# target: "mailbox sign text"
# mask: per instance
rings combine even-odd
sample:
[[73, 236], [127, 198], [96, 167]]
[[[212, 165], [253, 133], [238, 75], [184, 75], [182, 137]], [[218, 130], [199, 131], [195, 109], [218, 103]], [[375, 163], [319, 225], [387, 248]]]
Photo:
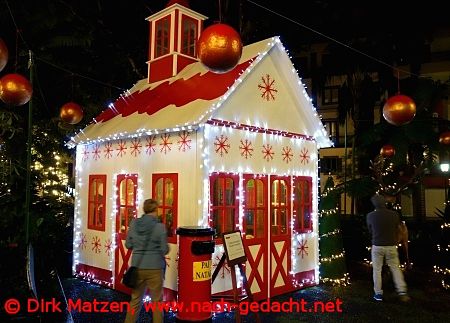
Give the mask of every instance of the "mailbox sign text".
[[193, 262], [193, 281], [201, 281], [210, 280], [211, 278], [211, 266], [212, 260], [207, 260], [209, 261], [205, 261]]

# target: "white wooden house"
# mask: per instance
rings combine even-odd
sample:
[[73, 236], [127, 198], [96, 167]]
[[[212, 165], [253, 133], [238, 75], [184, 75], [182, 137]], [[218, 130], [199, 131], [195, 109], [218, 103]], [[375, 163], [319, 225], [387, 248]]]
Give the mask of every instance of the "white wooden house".
[[[215, 252], [212, 256], [213, 271], [224, 251], [219, 233], [240, 229], [242, 233], [248, 260], [245, 267], [248, 280], [256, 299], [263, 299], [318, 283], [318, 148], [331, 146], [331, 142], [280, 39], [275, 37], [245, 46], [239, 64], [229, 72], [220, 75], [207, 70], [196, 58], [195, 48], [205, 17], [172, 0], [165, 9], [149, 17], [150, 35], [148, 78], [139, 81], [71, 139], [69, 145], [76, 148], [76, 190], [73, 274], [129, 293], [120, 282], [132, 253], [123, 246], [130, 219], [141, 215], [143, 200], [151, 197], [160, 201], [159, 213], [168, 230], [170, 248], [165, 283], [166, 300], [175, 297], [177, 289], [177, 241], [176, 228], [182, 226], [213, 226], [217, 233]], [[213, 285], [213, 293], [231, 290], [230, 268], [224, 266]]]

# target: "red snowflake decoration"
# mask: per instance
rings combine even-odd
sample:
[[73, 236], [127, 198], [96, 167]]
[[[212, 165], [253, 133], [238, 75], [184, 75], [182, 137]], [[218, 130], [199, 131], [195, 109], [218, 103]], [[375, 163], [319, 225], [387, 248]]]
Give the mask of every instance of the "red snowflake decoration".
[[84, 146], [82, 153], [82, 157], [83, 155], [82, 160], [84, 161], [88, 160], [89, 156], [89, 154], [88, 147], [86, 146]]
[[308, 164], [310, 159], [310, 156], [308, 155], [309, 151], [305, 148], [303, 148], [300, 152], [300, 160], [301, 164]]
[[273, 147], [269, 144], [261, 146], [263, 147], [262, 154], [263, 152], [263, 158], [267, 161], [273, 160], [274, 153], [272, 149]]
[[98, 236], [94, 236], [96, 237], [93, 237], [91, 244], [92, 244], [92, 249], [90, 250], [92, 250], [96, 253], [100, 253], [101, 251], [101, 247], [100, 238]]
[[101, 155], [100, 157], [101, 152], [100, 145], [95, 145], [94, 148], [93, 153], [92, 151], [93, 155], [93, 159], [96, 160], [100, 159]]
[[105, 145], [104, 153], [105, 158], [109, 159], [110, 158], [112, 157], [112, 150], [113, 152], [112, 144], [111, 142], [107, 142]]
[[283, 147], [282, 151], [283, 161], [287, 161], [285, 162], [288, 163], [292, 160], [293, 155], [292, 153], [292, 149], [290, 147], [286, 146], [287, 147]]
[[155, 142], [156, 136], [150, 136], [146, 138], [147, 143], [146, 146], [146, 154], [151, 155], [154, 151], [155, 153], [155, 148], [156, 144]]
[[117, 156], [119, 156], [121, 157], [126, 154], [127, 147], [126, 146], [126, 141], [122, 140], [119, 140], [118, 147], [116, 150], [118, 151]]
[[307, 239], [303, 240], [304, 239], [301, 239], [299, 247], [297, 247], [298, 253], [298, 255], [301, 255], [302, 259], [303, 259], [305, 255], [308, 256], [308, 252], [307, 250], [308, 248], [307, 243]]
[[170, 142], [169, 143], [170, 135], [166, 133], [167, 134], [161, 135], [161, 138], [162, 142], [160, 144], [161, 147], [160, 152], [164, 152], [165, 155], [168, 151], [171, 151], [171, 147], [169, 147], [173, 144]]
[[185, 151], [190, 149], [192, 140], [190, 139], [190, 135], [188, 132], [184, 131], [179, 134], [180, 140], [178, 141], [179, 147], [179, 151], [181, 151], [185, 152]]
[[267, 101], [274, 100], [275, 100], [275, 95], [273, 94], [278, 92], [275, 88], [274, 86], [275, 80], [271, 79], [270, 75], [266, 74], [265, 76], [261, 77], [262, 83], [258, 84], [258, 88], [260, 89], [261, 93], [261, 97]]
[[[171, 260], [170, 256], [166, 255], [165, 258], [166, 265], [169, 269]], [[175, 263], [178, 263], [178, 260], [179, 254], [177, 250], [177, 255], [175, 259]]]
[[240, 144], [239, 148], [241, 151], [241, 156], [246, 157], [244, 158], [248, 159], [248, 157], [252, 157], [252, 153], [254, 149], [252, 148], [252, 144], [249, 140], [245, 139], [245, 141], [241, 140], [240, 139], [241, 146]]
[[[225, 261], [222, 266], [220, 270], [220, 275], [222, 279], [225, 278], [225, 274], [227, 273], [231, 273], [231, 270], [226, 260]], [[216, 268], [218, 265], [221, 259], [222, 258], [217, 255], [216, 255], [213, 261], [212, 266], [214, 268]]]
[[215, 147], [215, 152], [223, 156], [224, 153], [227, 154], [230, 147], [230, 145], [228, 142], [228, 138], [223, 135], [222, 135], [219, 137], [216, 136], [214, 144], [216, 148]]
[[86, 234], [82, 233], [80, 233], [80, 242], [78, 246], [82, 250], [86, 248], [87, 241], [86, 236]]
[[112, 248], [113, 248], [111, 239], [107, 239], [106, 241], [105, 239], [105, 246], [104, 244], [105, 249], [105, 253], [107, 253], [109, 257], [110, 254], [111, 256]]
[[142, 146], [141, 143], [140, 139], [136, 138], [131, 142], [131, 154], [135, 156], [135, 157], [140, 154]]

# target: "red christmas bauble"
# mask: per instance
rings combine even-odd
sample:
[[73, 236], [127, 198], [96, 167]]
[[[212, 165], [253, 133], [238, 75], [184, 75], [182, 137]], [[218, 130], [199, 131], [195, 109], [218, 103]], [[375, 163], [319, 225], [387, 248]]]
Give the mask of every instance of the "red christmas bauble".
[[441, 133], [439, 137], [439, 143], [446, 145], [450, 145], [450, 131], [446, 131], [446, 132]]
[[26, 78], [19, 74], [14, 73], [12, 74], [7, 74], [0, 79], [0, 99], [7, 104], [15, 106], [25, 105], [31, 98], [33, 91], [31, 83]]
[[8, 50], [6, 45], [4, 41], [0, 38], [0, 73], [6, 65], [8, 60]]
[[72, 102], [68, 102], [61, 107], [60, 112], [60, 118], [65, 122], [71, 124], [75, 124], [79, 123], [82, 119], [84, 114], [83, 110], [79, 104]]
[[409, 123], [414, 117], [416, 113], [416, 106], [414, 101], [408, 96], [399, 94], [392, 97], [388, 99], [384, 105], [383, 110], [383, 116], [387, 122], [391, 124], [396, 126], [400, 126]]
[[380, 155], [381, 155], [386, 158], [389, 158], [395, 155], [395, 150], [393, 146], [388, 144], [385, 144], [380, 150]]
[[222, 23], [218, 23], [210, 26], [203, 30], [197, 42], [198, 53], [198, 57], [204, 66], [213, 72], [218, 73], [225, 73], [233, 69], [237, 64], [242, 54], [242, 42], [238, 33], [230, 26]]

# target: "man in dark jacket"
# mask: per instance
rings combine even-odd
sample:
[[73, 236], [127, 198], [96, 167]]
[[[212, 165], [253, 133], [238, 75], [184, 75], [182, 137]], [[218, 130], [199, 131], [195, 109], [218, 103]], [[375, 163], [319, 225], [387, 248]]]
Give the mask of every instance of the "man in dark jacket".
[[402, 301], [408, 301], [409, 297], [407, 294], [407, 286], [404, 279], [403, 273], [400, 268], [399, 258], [397, 249], [398, 235], [398, 229], [400, 221], [398, 213], [387, 208], [385, 198], [379, 194], [372, 196], [371, 201], [375, 208], [375, 210], [367, 214], [367, 225], [372, 237], [372, 244], [371, 251], [373, 272], [374, 292], [374, 299], [378, 301], [383, 301], [382, 278], [382, 269], [385, 258], [391, 272], [397, 293]]
[[126, 316], [125, 322], [135, 322], [139, 316], [143, 297], [146, 287], [150, 290], [151, 299], [155, 304], [152, 322], [159, 323], [163, 321], [163, 313], [159, 311], [157, 303], [161, 301], [165, 264], [165, 260], [164, 256], [169, 252], [169, 247], [167, 243], [167, 235], [165, 226], [157, 220], [157, 211], [158, 205], [156, 200], [150, 199], [144, 200], [144, 214], [139, 218], [133, 220], [130, 225], [126, 240], [125, 246], [129, 249], [133, 250], [132, 255], [131, 266], [138, 266], [138, 286], [132, 290], [130, 305], [130, 310]]

